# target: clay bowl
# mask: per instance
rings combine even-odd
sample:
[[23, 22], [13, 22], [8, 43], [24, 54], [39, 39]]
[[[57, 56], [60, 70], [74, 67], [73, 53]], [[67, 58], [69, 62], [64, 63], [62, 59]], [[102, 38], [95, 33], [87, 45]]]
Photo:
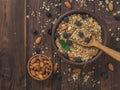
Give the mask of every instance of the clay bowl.
[[106, 45], [108, 40], [107, 39], [108, 35], [107, 34], [107, 29], [106, 25], [102, 19], [98, 16], [91, 12], [85, 10], [79, 11], [81, 10], [72, 10], [70, 11], [69, 11], [60, 16], [53, 27], [52, 32], [52, 43], [55, 50], [61, 58], [63, 60], [66, 62], [67, 62], [74, 65], [82, 65], [90, 63], [96, 60], [101, 56], [103, 52], [100, 50], [99, 51], [96, 56], [89, 60], [88, 61], [79, 63], [71, 61], [68, 59], [64, 58], [62, 54], [59, 52], [55, 43], [55, 38], [54, 37], [56, 36], [54, 36], [57, 29], [60, 23], [63, 19], [64, 17], [74, 14], [87, 14], [95, 19], [96, 19], [97, 23], [98, 22], [102, 29], [102, 37], [103, 43], [101, 44]]
[[[29, 60], [27, 64], [27, 69], [29, 74], [33, 79], [41, 81], [44, 80], [48, 79], [51, 75], [53, 70], [53, 66], [51, 60], [46, 56], [41, 54], [37, 54], [37, 55], [32, 56]], [[47, 70], [49, 67], [49, 73], [45, 73], [47, 72], [46, 69], [46, 65], [48, 65], [48, 66]], [[44, 75], [43, 73], [44, 70]]]

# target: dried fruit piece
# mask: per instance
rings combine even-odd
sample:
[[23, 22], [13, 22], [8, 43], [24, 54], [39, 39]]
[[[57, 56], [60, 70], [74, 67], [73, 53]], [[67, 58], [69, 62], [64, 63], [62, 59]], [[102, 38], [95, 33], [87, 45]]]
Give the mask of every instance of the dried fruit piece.
[[108, 5], [109, 10], [112, 11], [113, 11], [113, 6], [114, 8], [113, 3], [114, 2], [109, 2]]
[[82, 62], [80, 57], [75, 57], [75, 62], [79, 63]]
[[38, 37], [35, 41], [36, 44], [40, 44], [42, 39], [41, 37]]
[[39, 34], [38, 33], [38, 31], [37, 30], [33, 28], [32, 30], [32, 34], [35, 35]]
[[81, 26], [82, 25], [80, 21], [76, 21], [75, 24], [77, 26]]
[[72, 41], [71, 40], [67, 40], [66, 42], [70, 47], [72, 45]]
[[80, 32], [78, 33], [79, 37], [82, 37], [80, 38], [84, 37], [84, 36], [83, 32]]
[[67, 1], [64, 2], [64, 3], [67, 8], [71, 9], [71, 4]]
[[84, 41], [85, 43], [89, 43], [90, 39], [89, 38], [85, 38]]
[[52, 14], [51, 15], [50, 11], [46, 11], [46, 16], [49, 18], [51, 18]]
[[114, 71], [114, 65], [111, 63], [108, 64], [108, 68], [110, 71]]
[[58, 71], [55, 73], [55, 77], [60, 80], [61, 78], [62, 80], [62, 76], [60, 71]]
[[81, 71], [81, 69], [79, 68], [73, 68], [72, 72], [75, 73], [80, 73]]
[[34, 50], [37, 54], [41, 52], [39, 51], [41, 51], [39, 47], [36, 46], [34, 49]]
[[64, 58], [69, 59], [69, 57], [67, 53], [64, 53], [63, 56]]
[[70, 58], [74, 58], [74, 54], [71, 52], [69, 52], [68, 55]]
[[54, 71], [54, 73], [57, 71], [58, 67], [58, 63], [55, 63], [53, 71]]
[[66, 17], [62, 20], [64, 20], [64, 22], [68, 23], [69, 19], [70, 18]]
[[62, 24], [61, 27], [61, 29], [62, 31], [67, 29], [68, 28], [66, 24]]

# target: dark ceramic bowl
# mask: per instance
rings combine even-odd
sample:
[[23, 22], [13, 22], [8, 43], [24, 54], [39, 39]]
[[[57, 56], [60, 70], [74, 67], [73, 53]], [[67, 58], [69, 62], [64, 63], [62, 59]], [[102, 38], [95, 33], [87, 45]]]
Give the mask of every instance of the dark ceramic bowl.
[[103, 20], [101, 19], [100, 18], [100, 17], [91, 12], [84, 10], [85, 11], [76, 10], [72, 10], [70, 11], [69, 11], [59, 17], [57, 21], [53, 27], [52, 32], [52, 43], [54, 48], [58, 54], [61, 58], [63, 60], [69, 63], [76, 65], [83, 65], [94, 61], [100, 57], [103, 52], [100, 50], [99, 51], [96, 56], [86, 62], [84, 62], [78, 63], [70, 60], [63, 57], [63, 55], [59, 52], [55, 43], [55, 38], [54, 37], [56, 36], [54, 36], [57, 29], [60, 23], [63, 19], [64, 17], [74, 14], [87, 14], [95, 19], [96, 19], [97, 23], [98, 22], [102, 29], [102, 37], [103, 43], [102, 44], [106, 45], [107, 43], [107, 27]]

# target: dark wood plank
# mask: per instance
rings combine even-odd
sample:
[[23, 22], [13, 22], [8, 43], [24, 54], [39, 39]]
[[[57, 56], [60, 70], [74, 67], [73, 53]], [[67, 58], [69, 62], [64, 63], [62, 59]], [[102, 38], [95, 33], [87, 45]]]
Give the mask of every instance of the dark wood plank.
[[24, 19], [25, 13], [24, 14], [25, 8], [25, 0], [12, 0], [6, 1], [8, 0], [0, 0], [0, 35], [0, 70], [0, 90], [25, 90], [26, 88], [26, 47], [25, 49], [26, 45], [25, 39], [26, 41], [25, 30], [26, 32], [25, 27], [24, 22], [25, 24], [25, 17]]

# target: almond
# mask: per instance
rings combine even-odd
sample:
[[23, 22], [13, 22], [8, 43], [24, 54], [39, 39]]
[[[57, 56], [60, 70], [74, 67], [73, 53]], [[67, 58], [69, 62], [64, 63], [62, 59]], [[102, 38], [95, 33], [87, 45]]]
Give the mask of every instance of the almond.
[[53, 71], [54, 73], [57, 72], [58, 67], [58, 63], [57, 62], [54, 66]]
[[35, 72], [36, 71], [32, 70], [29, 72], [33, 75], [31, 76], [36, 76]]
[[113, 3], [114, 2], [109, 2], [108, 5], [109, 10], [112, 11], [113, 11], [113, 6], [114, 8]]
[[114, 65], [111, 63], [108, 64], [108, 68], [110, 71], [114, 71]]
[[44, 63], [42, 62], [40, 62], [40, 67], [43, 67], [44, 65]]
[[40, 44], [42, 39], [43, 38], [39, 37], [37, 38], [36, 38], [35, 42], [36, 44]]
[[31, 65], [35, 63], [36, 61], [36, 59], [34, 57], [30, 62]]
[[67, 1], [64, 2], [64, 3], [67, 8], [71, 9], [71, 4]]
[[62, 31], [67, 29], [68, 28], [66, 24], [62, 24], [61, 27], [61, 29]]
[[42, 74], [39, 74], [38, 77], [43, 80], [44, 79]]

